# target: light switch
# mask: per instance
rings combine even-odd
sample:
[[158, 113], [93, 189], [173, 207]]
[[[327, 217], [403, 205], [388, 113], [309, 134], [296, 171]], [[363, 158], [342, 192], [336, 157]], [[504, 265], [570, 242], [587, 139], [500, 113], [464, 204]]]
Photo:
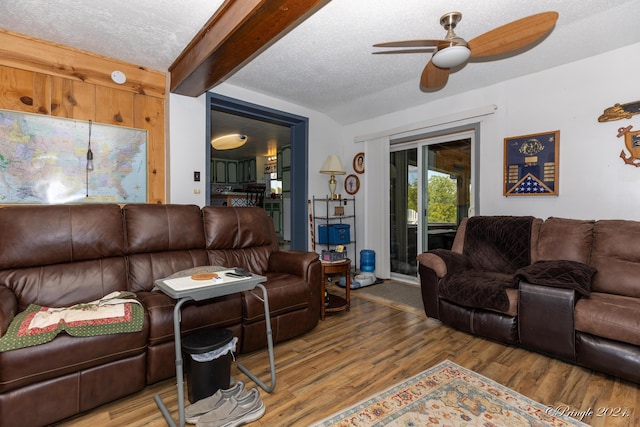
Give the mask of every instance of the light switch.
[[200, 180], [200, 172], [198, 171], [194, 171], [194, 180], [195, 182], [199, 182]]

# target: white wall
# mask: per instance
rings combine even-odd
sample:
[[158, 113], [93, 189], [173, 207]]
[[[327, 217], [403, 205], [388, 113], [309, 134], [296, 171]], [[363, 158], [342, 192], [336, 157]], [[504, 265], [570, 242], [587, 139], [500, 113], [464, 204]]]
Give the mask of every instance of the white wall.
[[[206, 117], [208, 109], [206, 103], [206, 93], [197, 98], [171, 94], [169, 107], [170, 113], [169, 131], [170, 139], [168, 153], [168, 203], [205, 205], [206, 201]], [[328, 183], [329, 177], [318, 172], [328, 154], [337, 154], [344, 160], [342, 128], [339, 124], [325, 115], [316, 111], [226, 84], [215, 87], [215, 93], [304, 117], [309, 118], [308, 177], [308, 197], [319, 196], [324, 197], [328, 192]], [[202, 181], [195, 183], [193, 179], [193, 171], [201, 171]], [[285, 222], [290, 223], [287, 219], [290, 214], [285, 212]], [[291, 205], [285, 202], [285, 208]], [[308, 217], [301, 220], [306, 222]]]
[[[544, 218], [551, 216], [600, 219], [605, 218], [640, 219], [640, 169], [624, 164], [619, 156], [625, 142], [616, 137], [618, 127], [634, 124], [634, 130], [640, 129], [640, 115], [627, 120], [598, 124], [597, 119], [604, 109], [616, 103], [638, 101], [638, 70], [640, 66], [640, 43], [628, 47], [482, 89], [453, 96], [416, 107], [343, 127], [322, 113], [224, 83], [215, 89], [217, 93], [309, 118], [309, 197], [326, 195], [328, 177], [317, 172], [327, 155], [334, 153], [341, 157], [348, 173], [352, 173], [351, 161], [356, 152], [364, 151], [364, 144], [353, 142], [357, 137], [400, 127], [413, 123], [447, 117], [493, 104], [497, 106], [495, 113], [481, 118], [480, 145], [480, 214], [532, 215]], [[202, 206], [205, 202], [204, 182], [194, 186], [193, 171], [205, 171], [205, 95], [195, 99], [172, 94], [170, 98], [169, 191], [168, 201], [174, 203], [194, 203]], [[559, 196], [507, 197], [502, 196], [503, 158], [503, 138], [560, 129]], [[364, 206], [363, 187], [356, 196], [359, 217], [372, 209], [379, 210], [381, 206]], [[358, 228], [359, 249], [366, 240], [359, 219]], [[435, 124], [433, 130], [457, 124]], [[202, 192], [196, 196], [193, 190], [199, 186]], [[378, 172], [367, 168], [364, 175]], [[343, 177], [339, 177], [339, 187], [342, 191]]]
[[[196, 98], [171, 94], [170, 99], [170, 128], [169, 159], [170, 181], [168, 203], [192, 203], [202, 206], [206, 203], [204, 174], [206, 161], [205, 157], [206, 137], [206, 94]], [[329, 152], [343, 156], [344, 152], [342, 130], [341, 126], [326, 115], [310, 109], [226, 84], [223, 84], [215, 88], [212, 92], [248, 102], [309, 118], [309, 198], [313, 195], [326, 195], [328, 191], [328, 176], [319, 174], [318, 171]], [[197, 184], [193, 182], [193, 171], [202, 171], [204, 180]], [[194, 194], [194, 188], [201, 189], [200, 194]]]
[[[446, 117], [492, 104], [497, 106], [495, 113], [481, 118], [480, 143], [480, 214], [489, 215], [496, 214], [532, 215], [544, 218], [551, 216], [594, 219], [611, 218], [640, 219], [640, 169], [623, 163], [619, 155], [624, 146], [623, 140], [616, 137], [618, 127], [631, 125], [640, 130], [640, 114], [629, 120], [601, 123], [597, 121], [604, 109], [618, 103], [626, 103], [639, 100], [638, 70], [640, 66], [640, 43], [604, 54], [499, 84], [351, 125], [344, 129], [345, 141], [352, 144], [351, 153], [346, 153], [346, 157], [362, 150], [363, 144], [352, 141], [359, 137], [438, 117]], [[504, 138], [560, 129], [559, 196], [503, 197], [502, 192]], [[433, 130], [458, 125], [452, 123], [440, 126], [434, 125]]]
[[[206, 161], [205, 151], [206, 131], [206, 95], [195, 98], [171, 94], [169, 101], [170, 118], [169, 127], [169, 139], [167, 161], [167, 166], [169, 181], [168, 188], [167, 203], [188, 204], [195, 204], [204, 207], [205, 201], [207, 180], [205, 179]], [[193, 171], [201, 171], [201, 181], [197, 183], [193, 181]], [[195, 194], [193, 190], [198, 190], [200, 194]]]

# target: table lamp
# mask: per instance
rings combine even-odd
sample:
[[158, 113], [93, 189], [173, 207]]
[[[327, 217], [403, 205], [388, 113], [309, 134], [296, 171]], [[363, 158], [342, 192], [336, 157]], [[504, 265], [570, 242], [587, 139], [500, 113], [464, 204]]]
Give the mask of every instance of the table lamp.
[[320, 170], [320, 173], [327, 174], [331, 175], [329, 182], [329, 187], [331, 195], [331, 200], [336, 198], [335, 192], [337, 183], [335, 175], [342, 175], [347, 174], [342, 163], [338, 156], [332, 154], [327, 157]]

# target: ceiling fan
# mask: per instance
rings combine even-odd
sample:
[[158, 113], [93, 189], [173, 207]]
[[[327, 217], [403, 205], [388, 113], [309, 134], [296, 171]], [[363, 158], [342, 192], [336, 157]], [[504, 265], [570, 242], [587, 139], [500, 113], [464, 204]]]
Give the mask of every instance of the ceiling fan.
[[504, 25], [489, 31], [467, 42], [455, 34], [454, 29], [463, 16], [460, 12], [450, 12], [440, 17], [440, 23], [448, 33], [443, 40], [408, 40], [375, 44], [374, 47], [393, 48], [405, 48], [400, 50], [382, 51], [374, 52], [374, 54], [403, 53], [418, 53], [430, 50], [436, 50], [424, 69], [420, 79], [420, 86], [422, 91], [435, 91], [445, 86], [448, 80], [450, 69], [464, 64], [470, 59], [490, 59], [495, 56], [513, 53], [539, 40], [551, 31], [558, 18], [558, 12], [550, 11], [529, 16]]

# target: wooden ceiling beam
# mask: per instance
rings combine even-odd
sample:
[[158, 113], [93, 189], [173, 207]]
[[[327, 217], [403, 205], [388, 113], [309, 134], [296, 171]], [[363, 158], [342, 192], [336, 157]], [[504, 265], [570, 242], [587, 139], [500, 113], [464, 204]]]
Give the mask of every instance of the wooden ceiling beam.
[[171, 74], [170, 89], [172, 93], [195, 97], [200, 95], [223, 81], [266, 48], [331, 0], [226, 0], [169, 68]]

